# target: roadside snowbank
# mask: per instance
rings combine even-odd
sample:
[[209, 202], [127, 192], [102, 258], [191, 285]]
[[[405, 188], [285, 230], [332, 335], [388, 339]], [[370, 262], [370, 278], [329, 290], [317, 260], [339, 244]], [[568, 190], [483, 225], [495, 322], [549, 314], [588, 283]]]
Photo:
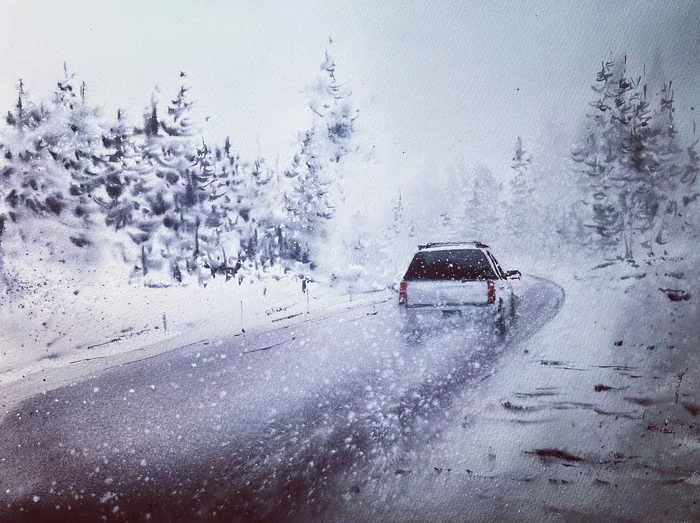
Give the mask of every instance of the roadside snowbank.
[[352, 292], [368, 292], [368, 288], [354, 289], [347, 285], [332, 286], [309, 280], [305, 275], [273, 271], [263, 276], [241, 273], [227, 282], [223, 277], [212, 278], [204, 288], [195, 283], [158, 288], [129, 285], [124, 263], [117, 256], [89, 259], [93, 255], [61, 240], [63, 231], [47, 230], [42, 237], [52, 241], [4, 242], [4, 283], [0, 287], [0, 386], [4, 386], [28, 376], [81, 361], [125, 353], [184, 335], [204, 337], [214, 334], [225, 337], [253, 328], [320, 311], [356, 299]]

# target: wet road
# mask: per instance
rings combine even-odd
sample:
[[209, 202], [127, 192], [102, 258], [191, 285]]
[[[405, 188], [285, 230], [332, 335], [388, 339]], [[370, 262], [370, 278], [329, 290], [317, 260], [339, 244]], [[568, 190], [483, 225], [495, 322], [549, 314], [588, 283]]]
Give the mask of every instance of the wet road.
[[558, 312], [564, 298], [562, 289], [543, 280], [524, 279], [517, 319], [504, 340], [472, 327], [432, 331], [419, 343], [408, 342], [399, 334], [397, 309], [393, 300], [348, 311], [319, 321], [302, 323], [272, 332], [203, 342], [112, 370], [92, 379], [30, 398], [4, 418], [0, 430], [0, 516], [3, 521], [86, 521], [299, 520], [323, 513], [330, 499], [350, 489], [361, 489], [374, 468], [396, 459], [437, 432], [445, 424], [460, 423], [453, 416], [453, 402], [467, 389], [474, 388], [496, 368], [500, 356], [534, 333]]

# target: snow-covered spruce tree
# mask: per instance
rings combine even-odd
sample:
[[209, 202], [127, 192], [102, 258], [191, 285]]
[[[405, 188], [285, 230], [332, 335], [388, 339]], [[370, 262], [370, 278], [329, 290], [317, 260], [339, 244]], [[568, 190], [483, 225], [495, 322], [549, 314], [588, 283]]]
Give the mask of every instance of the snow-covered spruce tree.
[[506, 219], [504, 224], [507, 229], [507, 234], [511, 240], [523, 239], [530, 236], [533, 231], [533, 224], [537, 224], [537, 208], [533, 201], [533, 195], [535, 188], [535, 184], [531, 168], [532, 158], [524, 149], [522, 138], [518, 136], [516, 141], [514, 153], [511, 163], [511, 175], [506, 190]]
[[484, 166], [477, 166], [467, 171], [468, 181], [465, 185], [466, 194], [463, 203], [466, 207], [466, 222], [464, 229], [466, 238], [484, 241], [493, 241], [500, 236], [501, 217], [498, 202], [500, 198], [502, 187], [489, 169]]
[[314, 131], [309, 129], [305, 134], [301, 144], [301, 150], [294, 158], [292, 167], [285, 175], [293, 181], [293, 190], [288, 196], [286, 204], [289, 215], [287, 245], [283, 251], [294, 260], [309, 263], [314, 257], [314, 250], [318, 241], [327, 237], [327, 222], [334, 216], [335, 206], [332, 202], [332, 190], [339, 191], [338, 183], [329, 176], [331, 169], [328, 162], [324, 162], [321, 144]]
[[88, 104], [86, 93], [87, 89], [84, 82], [76, 87], [75, 75], [69, 72], [67, 67], [64, 63], [64, 78], [57, 83], [52, 103], [51, 115], [44, 130], [43, 137], [47, 143], [47, 147], [59, 169], [63, 168], [70, 176], [71, 183], [67, 200], [69, 211], [75, 226], [83, 230], [70, 238], [79, 246], [90, 244], [89, 230], [93, 224], [101, 223], [100, 208], [94, 197], [103, 181], [99, 156], [99, 149], [101, 145], [101, 133], [98, 110]]
[[244, 162], [240, 162], [236, 156], [235, 177], [240, 181], [236, 185], [234, 191], [230, 191], [232, 199], [235, 204], [235, 211], [228, 215], [232, 229], [235, 233], [238, 245], [235, 246], [238, 260], [253, 263], [258, 251], [258, 230], [252, 216], [253, 208], [258, 204], [258, 193], [261, 180], [252, 172], [259, 173], [260, 160], [252, 166]]
[[103, 183], [98, 192], [96, 198], [102, 207], [106, 225], [112, 227], [116, 230], [122, 229], [132, 224], [134, 220], [135, 202], [132, 198], [132, 191], [136, 182], [139, 178], [139, 166], [141, 158], [135, 142], [132, 129], [125, 120], [123, 112], [119, 110], [115, 121], [103, 132], [102, 139], [103, 148], [99, 157]]
[[680, 149], [677, 144], [672, 119], [672, 96], [667, 88], [661, 89], [661, 96], [654, 100], [640, 78], [635, 81], [626, 76], [626, 58], [616, 64], [612, 62], [604, 63], [597, 77], [598, 86], [593, 87], [600, 99], [590, 104], [593, 110], [589, 117], [588, 134], [584, 145], [572, 151], [572, 158], [581, 168], [586, 215], [583, 219], [593, 232], [591, 239], [600, 248], [624, 246], [623, 258], [633, 263], [642, 248], [648, 257], [654, 257], [653, 242], [664, 242], [663, 233], [674, 213], [676, 185], [682, 176], [679, 164]]
[[191, 200], [195, 203], [190, 207], [197, 223], [193, 261], [195, 266], [190, 265], [190, 272], [197, 271], [200, 284], [220, 271], [225, 271], [228, 265], [226, 251], [231, 238], [227, 233], [231, 232], [229, 217], [235, 211], [232, 203], [235, 192], [234, 164], [222, 162], [223, 158], [214, 151], [212, 151], [203, 140], [198, 148], [191, 174]]
[[333, 163], [338, 163], [347, 155], [355, 151], [354, 138], [354, 122], [359, 115], [353, 104], [351, 94], [336, 78], [336, 65], [329, 48], [325, 51], [325, 56], [320, 66], [320, 72], [309, 92], [309, 106], [314, 116], [314, 122], [313, 129], [317, 134], [316, 138], [319, 144], [323, 146], [323, 156], [322, 161], [329, 161]]
[[61, 171], [57, 172], [43, 136], [43, 129], [47, 124], [50, 114], [44, 106], [34, 104], [28, 94], [22, 79], [18, 84], [18, 94], [17, 103], [7, 114], [4, 120], [6, 125], [0, 136], [0, 196], [2, 228], [4, 231], [10, 222], [17, 223], [29, 218], [59, 215], [63, 212], [68, 191], [70, 178]]
[[192, 104], [187, 99], [187, 88], [183, 86], [167, 108], [167, 116], [161, 117], [158, 100], [153, 96], [150, 106], [143, 112], [143, 126], [134, 129], [138, 158], [134, 171], [134, 180], [129, 194], [134, 206], [131, 227], [127, 227], [128, 234], [140, 250], [133, 277], [145, 277], [144, 283], [151, 285], [167, 284], [173, 281], [181, 282], [183, 278], [182, 270], [187, 267], [194, 252], [196, 222], [191, 220], [189, 200], [195, 190], [186, 195], [191, 188], [189, 169], [194, 168], [197, 152], [194, 143], [194, 132], [189, 113]]
[[305, 228], [301, 221], [294, 221], [300, 216], [303, 220], [304, 214], [295, 206], [300, 204], [300, 200], [296, 199], [300, 194], [298, 191], [302, 186], [297, 178], [299, 173], [293, 169], [283, 173], [278, 169], [270, 167], [262, 158], [258, 158], [251, 165], [244, 164], [245, 182], [239, 190], [236, 228], [240, 238], [240, 260], [254, 270], [264, 270], [280, 262], [284, 264], [292, 264], [297, 261], [308, 262], [297, 240]]
[[664, 189], [663, 200], [660, 211], [660, 218], [652, 231], [648, 241], [650, 245], [656, 244], [664, 245], [677, 236], [688, 230], [687, 212], [688, 198], [697, 189], [698, 161], [698, 155], [695, 149], [697, 143], [697, 139], [684, 149], [678, 142], [674, 119], [674, 93], [671, 81], [663, 84], [658, 101], [658, 114], [656, 119], [657, 143], [661, 165], [667, 168], [661, 173], [659, 183]]
[[629, 134], [623, 145], [626, 171], [623, 176], [617, 176], [613, 179], [626, 182], [627, 187], [619, 193], [624, 215], [628, 218], [625, 239], [626, 250], [631, 251], [628, 258], [634, 257], [635, 241], [653, 257], [652, 231], [660, 225], [663, 214], [661, 206], [673, 190], [674, 181], [678, 176], [678, 167], [675, 162], [679, 149], [675, 143], [674, 135], [663, 131], [660, 117], [663, 113], [655, 112], [649, 104], [647, 85], [643, 85], [632, 97], [633, 108]]
[[253, 206], [250, 214], [251, 220], [258, 232], [257, 236], [258, 240], [256, 256], [257, 262], [265, 268], [281, 262], [285, 263], [294, 260], [297, 253], [293, 250], [295, 245], [289, 244], [288, 229], [289, 220], [288, 207], [289, 197], [293, 192], [292, 180], [278, 169], [269, 167], [263, 160], [257, 160], [252, 171], [252, 179], [254, 183]]
[[[183, 85], [167, 108], [167, 113], [162, 119], [157, 118], [157, 105], [153, 102], [150, 114], [146, 115], [144, 133], [147, 137], [144, 154], [153, 167], [152, 175], [148, 181], [147, 199], [152, 216], [158, 217], [160, 224], [151, 234], [150, 245], [144, 249], [147, 264], [154, 262], [167, 268], [171, 276], [177, 281], [182, 281], [183, 269], [189, 272], [198, 272], [200, 254], [200, 236], [203, 217], [202, 203], [206, 197], [207, 183], [211, 173], [211, 166], [206, 154], [199, 154], [194, 143], [195, 128], [191, 116], [192, 103], [188, 96], [189, 89]], [[157, 259], [152, 261], [147, 252]]]
[[33, 106], [26, 95], [23, 85], [20, 86], [17, 105], [5, 120], [11, 129], [5, 136], [6, 147], [5, 158], [7, 162], [5, 200], [10, 210], [7, 216], [16, 221], [24, 211], [31, 210], [35, 217], [52, 219], [65, 228], [68, 237], [78, 248], [86, 247], [92, 244], [91, 233], [101, 225], [100, 209], [94, 199], [94, 194], [102, 181], [95, 151], [100, 145], [100, 131], [97, 110], [87, 103], [85, 83], [77, 89], [73, 74], [64, 65], [64, 78], [59, 82], [49, 109]]
[[231, 148], [230, 139], [226, 137], [223, 147], [215, 147], [211, 154], [212, 170], [207, 199], [203, 202], [204, 226], [210, 237], [206, 243], [206, 266], [211, 271], [212, 275], [223, 273], [228, 277], [236, 271], [236, 266], [240, 259], [239, 254], [241, 242], [238, 226], [243, 219], [239, 213], [239, 205], [243, 199], [244, 169], [241, 165], [240, 157]]
[[137, 278], [146, 283], [164, 283], [159, 281], [163, 276], [170, 277], [170, 265], [167, 259], [167, 248], [170, 244], [171, 229], [164, 225], [166, 214], [173, 206], [173, 200], [169, 185], [172, 180], [168, 180], [162, 172], [158, 171], [159, 159], [163, 153], [163, 138], [158, 115], [158, 102], [153, 97], [150, 104], [143, 112], [143, 126], [133, 128], [133, 143], [135, 151], [135, 161], [131, 173], [133, 177], [125, 198], [132, 203], [132, 212], [125, 230], [138, 252], [133, 256], [134, 270], [131, 278]]
[[320, 248], [326, 251], [325, 260], [347, 247], [343, 242], [342, 234], [331, 240], [330, 221], [338, 211], [343, 202], [344, 186], [347, 182], [345, 165], [348, 157], [357, 150], [354, 123], [359, 113], [353, 106], [351, 94], [336, 78], [336, 65], [329, 50], [327, 50], [316, 81], [308, 92], [313, 121], [310, 129], [300, 135], [299, 150], [287, 175], [293, 182], [293, 192], [288, 196], [287, 207], [289, 222], [285, 235], [291, 249], [285, 248], [286, 253], [303, 262], [318, 262]]
[[587, 240], [601, 248], [617, 246], [621, 241], [621, 235], [624, 226], [622, 213], [610, 178], [615, 167], [620, 161], [619, 153], [625, 133], [624, 128], [628, 119], [629, 104], [626, 98], [626, 92], [630, 87], [625, 77], [624, 61], [622, 67], [612, 62], [605, 62], [597, 74], [596, 83], [592, 88], [599, 96], [598, 100], [590, 103], [591, 111], [587, 116], [589, 120], [585, 145], [572, 151], [572, 159], [579, 164], [582, 175], [581, 180], [584, 196], [584, 205], [578, 207], [587, 214], [579, 218], [593, 231]]
[[697, 138], [685, 149], [685, 159], [683, 165], [681, 179], [682, 194], [680, 200], [680, 205], [678, 209], [679, 216], [679, 220], [676, 222], [680, 230], [679, 232], [688, 235], [694, 240], [696, 240], [700, 231], [700, 191], [698, 185], [698, 180], [700, 173], [700, 156], [696, 149], [698, 142]]

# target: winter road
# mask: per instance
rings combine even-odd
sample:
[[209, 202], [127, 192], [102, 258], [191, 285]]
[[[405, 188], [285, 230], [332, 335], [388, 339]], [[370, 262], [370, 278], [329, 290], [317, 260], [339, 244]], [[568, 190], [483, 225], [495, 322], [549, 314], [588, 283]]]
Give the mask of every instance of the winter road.
[[27, 399], [5, 417], [0, 426], [0, 518], [4, 521], [87, 521], [298, 520], [323, 513], [330, 500], [362, 488], [375, 466], [396, 460], [444, 426], [457, 423], [452, 408], [466, 389], [474, 389], [498, 367], [499, 357], [530, 336], [556, 314], [565, 299], [561, 288], [543, 280], [526, 279], [523, 283], [518, 318], [505, 340], [495, 340], [471, 328], [431, 333], [421, 344], [409, 344], [397, 334], [398, 317], [394, 300], [367, 305], [318, 320], [263, 333], [202, 342], [117, 368], [86, 380]]

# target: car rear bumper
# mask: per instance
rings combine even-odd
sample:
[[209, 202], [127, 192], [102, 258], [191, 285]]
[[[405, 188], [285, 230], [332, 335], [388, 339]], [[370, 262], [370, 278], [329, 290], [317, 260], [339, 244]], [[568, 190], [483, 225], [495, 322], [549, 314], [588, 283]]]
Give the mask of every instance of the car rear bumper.
[[480, 304], [478, 305], [440, 306], [400, 307], [400, 315], [405, 324], [414, 325], [427, 325], [446, 321], [458, 323], [459, 322], [489, 320], [494, 318], [497, 313], [497, 307], [493, 304]]

